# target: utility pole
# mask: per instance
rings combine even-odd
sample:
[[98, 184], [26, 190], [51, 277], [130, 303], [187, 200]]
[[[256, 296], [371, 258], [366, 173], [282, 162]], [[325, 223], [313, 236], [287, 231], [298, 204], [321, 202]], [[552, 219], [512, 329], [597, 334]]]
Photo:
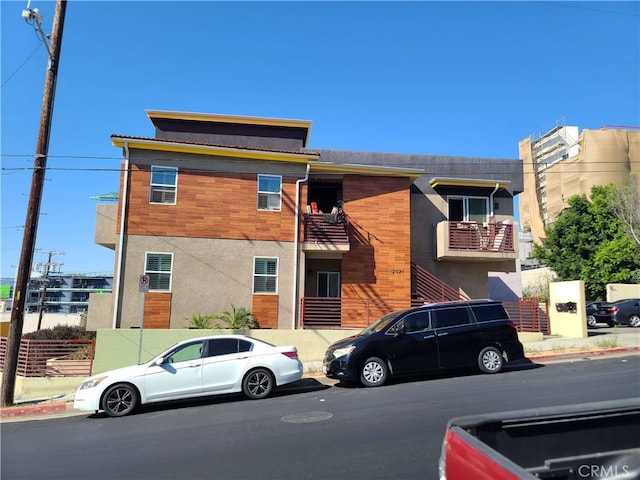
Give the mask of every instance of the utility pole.
[[37, 330], [41, 329], [42, 320], [45, 307], [47, 289], [49, 282], [49, 276], [52, 266], [55, 270], [60, 264], [54, 263], [51, 262], [53, 255], [63, 255], [64, 252], [49, 251], [47, 252], [40, 250], [35, 251], [39, 253], [48, 253], [48, 260], [45, 264], [40, 263], [36, 264], [36, 268], [40, 268], [42, 271], [42, 289], [39, 306], [39, 315], [37, 325]]
[[57, 0], [51, 36], [51, 46], [47, 43], [47, 39], [42, 33], [40, 12], [36, 9], [23, 9], [22, 16], [28, 22], [32, 22], [41, 35], [49, 53], [49, 61], [45, 82], [40, 122], [32, 178], [30, 198], [27, 210], [21, 255], [17, 274], [15, 300], [12, 306], [11, 316], [0, 396], [0, 404], [4, 406], [13, 404], [19, 352], [24, 320], [24, 308], [34, 251], [46, 166], [56, 84], [62, 41], [63, 28], [66, 9], [66, 0]]

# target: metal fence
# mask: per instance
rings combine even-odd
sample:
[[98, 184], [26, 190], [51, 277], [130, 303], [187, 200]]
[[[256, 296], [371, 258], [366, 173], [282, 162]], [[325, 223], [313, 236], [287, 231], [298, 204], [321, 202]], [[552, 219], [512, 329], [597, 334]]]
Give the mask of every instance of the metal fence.
[[[91, 376], [95, 351], [95, 340], [36, 340], [22, 339], [20, 345], [16, 375], [24, 377], [54, 377], [77, 376]], [[7, 348], [7, 337], [0, 337], [0, 370], [4, 371], [5, 360]]]

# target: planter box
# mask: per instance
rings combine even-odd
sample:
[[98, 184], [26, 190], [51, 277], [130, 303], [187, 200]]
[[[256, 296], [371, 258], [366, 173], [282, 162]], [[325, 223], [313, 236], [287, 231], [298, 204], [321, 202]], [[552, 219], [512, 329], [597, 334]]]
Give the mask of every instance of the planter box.
[[60, 358], [54, 358], [46, 360], [46, 376], [50, 377], [61, 376], [81, 376], [85, 377], [91, 375], [92, 361], [91, 359], [79, 360], [75, 360]]

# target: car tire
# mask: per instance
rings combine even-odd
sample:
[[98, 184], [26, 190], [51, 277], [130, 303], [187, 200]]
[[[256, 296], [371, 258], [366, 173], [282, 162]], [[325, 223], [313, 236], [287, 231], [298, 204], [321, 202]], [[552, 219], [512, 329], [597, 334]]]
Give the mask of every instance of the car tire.
[[596, 327], [597, 323], [595, 316], [591, 315], [588, 315], [587, 318], [587, 325], [592, 328], [595, 327]]
[[360, 379], [362, 384], [367, 387], [375, 387], [383, 385], [386, 381], [388, 376], [388, 368], [386, 364], [382, 359], [375, 357], [370, 357], [363, 364], [360, 371], [361, 372]]
[[640, 327], [640, 315], [634, 314], [630, 316], [628, 322], [629, 326], [637, 328], [638, 327]]
[[108, 416], [115, 417], [119, 417], [127, 415], [133, 411], [138, 404], [139, 400], [138, 391], [131, 385], [122, 383], [113, 385], [106, 390], [102, 398], [102, 408]]
[[478, 356], [478, 365], [481, 372], [491, 374], [500, 372], [502, 370], [504, 363], [504, 359], [501, 352], [498, 348], [490, 346], [482, 349]]
[[274, 378], [271, 372], [264, 368], [260, 368], [250, 371], [244, 378], [242, 384], [243, 393], [250, 399], [261, 399], [267, 397], [271, 392], [274, 386]]

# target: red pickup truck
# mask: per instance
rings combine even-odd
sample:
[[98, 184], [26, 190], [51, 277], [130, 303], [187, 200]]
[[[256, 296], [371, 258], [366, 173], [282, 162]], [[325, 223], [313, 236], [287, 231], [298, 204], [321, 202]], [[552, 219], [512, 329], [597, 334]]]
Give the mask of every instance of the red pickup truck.
[[640, 398], [556, 407], [544, 408], [456, 418], [449, 421], [445, 435], [439, 465], [440, 480], [537, 480], [541, 479], [570, 480], [594, 479], [625, 480], [640, 480]]

